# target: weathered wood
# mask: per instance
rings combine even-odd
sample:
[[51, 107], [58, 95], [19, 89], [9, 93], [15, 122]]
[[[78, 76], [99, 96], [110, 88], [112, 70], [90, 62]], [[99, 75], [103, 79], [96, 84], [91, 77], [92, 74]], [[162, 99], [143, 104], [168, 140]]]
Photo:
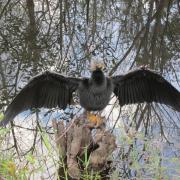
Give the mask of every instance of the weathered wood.
[[[65, 167], [68, 173], [69, 179], [81, 179], [83, 173], [85, 169], [90, 173], [88, 174], [97, 173], [98, 171], [99, 174], [103, 173], [103, 176], [107, 176], [109, 172], [109, 158], [116, 147], [115, 138], [109, 131], [105, 129], [104, 123], [98, 124], [98, 129], [96, 124], [89, 122], [85, 116], [81, 114], [81, 116], [71, 121], [66, 127], [63, 121], [57, 122], [55, 119], [53, 122], [53, 126], [56, 131], [55, 137], [57, 146], [59, 150], [60, 156], [60, 162], [63, 163], [63, 168], [60, 164], [59, 173], [59, 177], [65, 177]], [[85, 163], [85, 157], [87, 157], [88, 161], [85, 167], [83, 160]], [[97, 118], [101, 118], [104, 120], [101, 116]], [[93, 129], [96, 129], [92, 132], [92, 131]], [[109, 178], [104, 178], [107, 179]]]

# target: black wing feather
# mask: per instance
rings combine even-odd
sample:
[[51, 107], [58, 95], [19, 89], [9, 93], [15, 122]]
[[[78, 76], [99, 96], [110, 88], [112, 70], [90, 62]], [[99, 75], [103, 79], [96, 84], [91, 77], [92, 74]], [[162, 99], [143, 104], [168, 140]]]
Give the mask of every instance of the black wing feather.
[[67, 105], [71, 103], [72, 93], [78, 88], [80, 80], [82, 79], [66, 77], [57, 73], [46, 71], [46, 72], [35, 77], [24, 87], [14, 99], [8, 107], [5, 113], [5, 117], [4, 117], [3, 121], [0, 122], [0, 126], [5, 126], [8, 122], [13, 120], [16, 115], [28, 109], [45, 107], [46, 108], [51, 108], [59, 106], [58, 107], [60, 108], [65, 109]]
[[175, 110], [180, 111], [180, 92], [161, 76], [158, 74], [150, 70], [144, 69], [138, 69], [133, 71], [132, 71], [124, 75], [116, 76], [112, 77], [113, 81], [115, 85], [114, 94], [118, 97], [120, 105], [122, 106], [126, 104], [138, 103], [149, 102], [158, 102], [164, 104], [169, 105], [175, 109]]

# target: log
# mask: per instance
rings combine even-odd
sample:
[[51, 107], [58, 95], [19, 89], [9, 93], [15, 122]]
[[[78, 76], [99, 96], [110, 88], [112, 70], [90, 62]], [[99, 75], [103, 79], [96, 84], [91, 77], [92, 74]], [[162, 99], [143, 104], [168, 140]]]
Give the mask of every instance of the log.
[[63, 177], [68, 176], [68, 179], [83, 179], [83, 175], [85, 171], [92, 175], [97, 173], [104, 177], [100, 179], [107, 179], [110, 172], [110, 166], [111, 162], [109, 158], [112, 154], [112, 152], [116, 149], [115, 136], [105, 129], [105, 118], [99, 116], [101, 119], [103, 123], [99, 124], [93, 123], [88, 120], [84, 115], [80, 115], [80, 116], [74, 119], [66, 125], [63, 121], [59, 121], [53, 120], [53, 127], [55, 130], [55, 139], [57, 147], [59, 151], [60, 163], [59, 171], [58, 171], [60, 180]]

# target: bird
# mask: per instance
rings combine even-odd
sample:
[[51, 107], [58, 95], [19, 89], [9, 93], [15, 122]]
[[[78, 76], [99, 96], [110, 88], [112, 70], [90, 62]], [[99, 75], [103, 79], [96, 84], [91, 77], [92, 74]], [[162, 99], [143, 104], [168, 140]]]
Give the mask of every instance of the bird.
[[160, 75], [156, 72], [147, 68], [141, 67], [130, 71], [125, 74], [108, 77], [103, 73], [104, 67], [104, 63], [101, 61], [93, 61], [91, 64], [91, 75], [89, 78], [75, 77], [70, 77], [54, 72], [50, 71], [46, 71], [32, 78], [26, 86], [20, 91], [7, 108], [4, 114], [4, 119], [0, 122], [0, 126], [5, 126], [17, 116], [20, 113], [26, 110], [36, 108], [53, 108], [57, 107], [64, 110], [67, 106], [72, 104], [73, 93], [77, 91], [79, 98], [81, 106], [88, 112], [98, 111], [102, 111], [108, 104], [113, 93], [118, 98], [120, 106], [129, 105], [127, 104], [143, 103], [145, 102], [150, 103], [154, 102], [164, 104], [172, 107], [176, 111], [180, 112], [180, 92], [165, 79]]

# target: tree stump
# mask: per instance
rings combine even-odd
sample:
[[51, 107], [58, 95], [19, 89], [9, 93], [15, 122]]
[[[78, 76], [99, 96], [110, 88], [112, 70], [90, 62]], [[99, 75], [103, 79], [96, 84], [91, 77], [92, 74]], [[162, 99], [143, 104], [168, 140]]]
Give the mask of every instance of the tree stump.
[[110, 166], [111, 162], [110, 157], [112, 153], [116, 148], [115, 137], [109, 131], [105, 129], [105, 118], [101, 117], [104, 123], [99, 124], [98, 126], [94, 123], [90, 122], [84, 115], [80, 115], [79, 117], [74, 119], [66, 125], [63, 121], [59, 121], [53, 120], [53, 127], [56, 131], [55, 138], [57, 147], [59, 151], [60, 163], [59, 171], [58, 171], [60, 179], [64, 177], [68, 177], [68, 179], [82, 179], [88, 174], [93, 176], [98, 173], [101, 177], [101, 179], [108, 179], [108, 175], [111, 167]]

